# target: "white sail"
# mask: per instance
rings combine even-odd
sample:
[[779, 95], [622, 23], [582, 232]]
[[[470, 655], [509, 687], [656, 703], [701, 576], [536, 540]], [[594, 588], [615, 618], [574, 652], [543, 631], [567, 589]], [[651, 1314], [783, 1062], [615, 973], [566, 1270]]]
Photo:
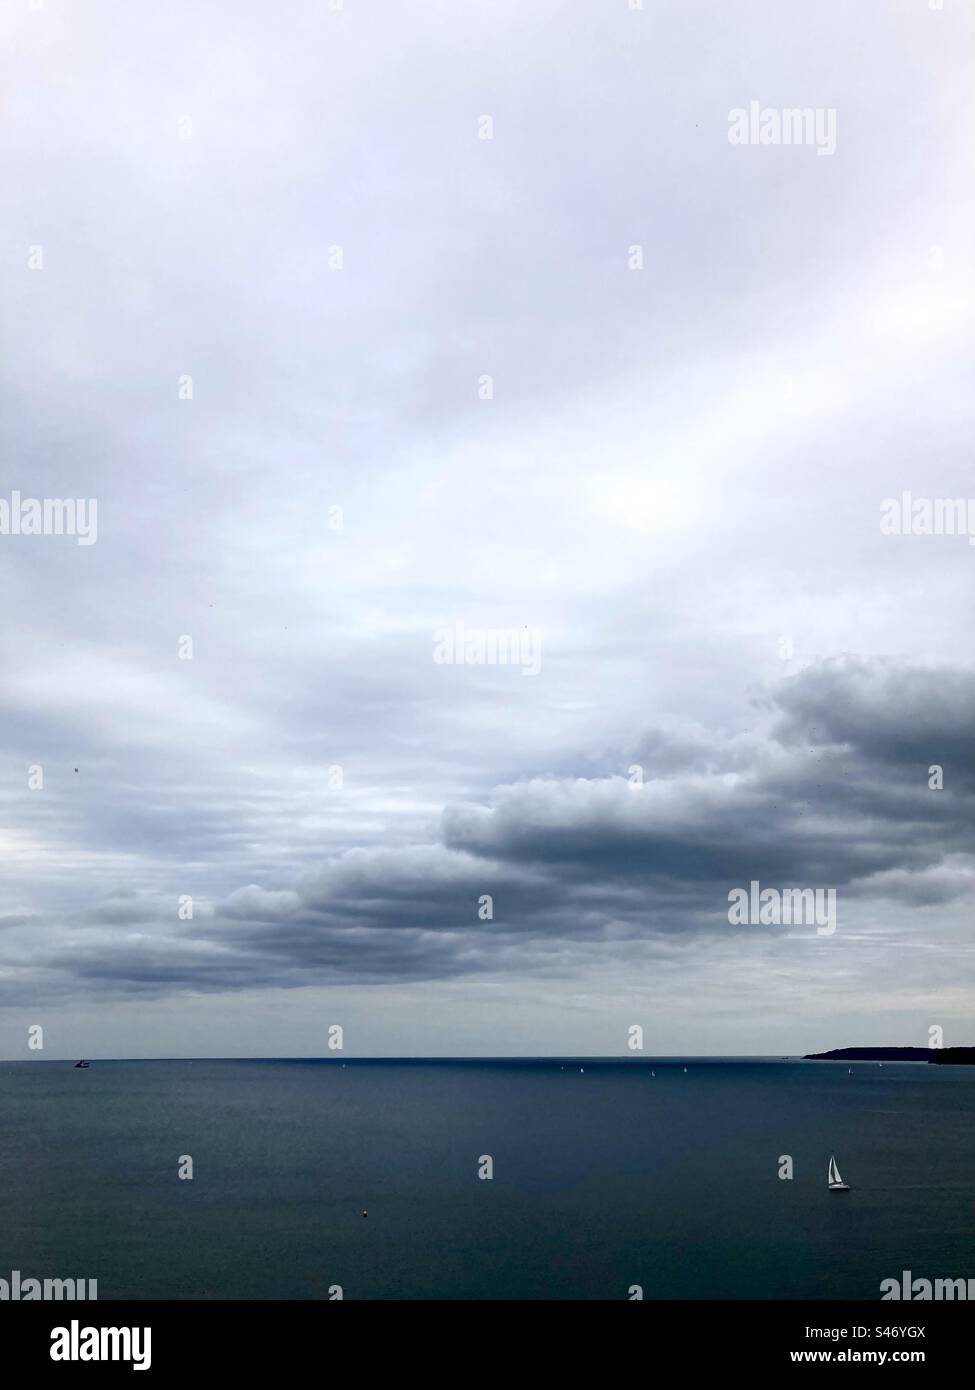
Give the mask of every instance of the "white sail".
[[831, 1156], [829, 1166], [828, 1181], [830, 1185], [842, 1183], [842, 1179], [835, 1161], [835, 1157]]

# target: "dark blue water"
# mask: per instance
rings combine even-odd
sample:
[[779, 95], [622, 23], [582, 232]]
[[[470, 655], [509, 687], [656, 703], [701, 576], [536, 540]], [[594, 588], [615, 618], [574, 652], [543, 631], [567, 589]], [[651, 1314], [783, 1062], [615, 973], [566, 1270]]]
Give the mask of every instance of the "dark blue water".
[[[323, 1298], [338, 1284], [347, 1298], [626, 1298], [630, 1285], [641, 1284], [645, 1298], [878, 1298], [880, 1281], [907, 1268], [922, 1277], [975, 1277], [975, 1069], [917, 1064], [847, 1064], [764, 1061], [668, 1062], [640, 1062], [515, 1063], [231, 1061], [95, 1062], [87, 1072], [65, 1063], [0, 1063], [0, 1276], [98, 1278], [100, 1298]], [[851, 1193], [827, 1192], [827, 1163], [833, 1151]], [[477, 1178], [479, 1156], [493, 1156], [494, 1180]], [[776, 1176], [784, 1153], [795, 1160], [794, 1181]], [[193, 1156], [193, 1181], [177, 1179], [179, 1158]]]

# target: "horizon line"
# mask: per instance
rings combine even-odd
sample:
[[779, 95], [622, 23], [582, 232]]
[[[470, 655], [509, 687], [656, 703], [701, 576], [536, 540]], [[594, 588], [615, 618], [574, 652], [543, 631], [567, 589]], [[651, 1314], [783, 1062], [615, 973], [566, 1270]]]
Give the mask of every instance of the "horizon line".
[[[823, 1058], [824, 1052], [803, 1054], [753, 1053], [666, 1054], [646, 1052], [639, 1056], [612, 1053], [602, 1054], [456, 1054], [366, 1055], [344, 1056], [313, 1054], [302, 1055], [234, 1054], [181, 1056], [165, 1055], [123, 1056], [96, 1056], [92, 1054], [75, 1054], [56, 1057], [0, 1057], [0, 1063], [72, 1062], [79, 1060], [99, 1062], [173, 1061], [329, 1062], [339, 1064], [354, 1062], [418, 1063], [423, 1062], [581, 1062], [637, 1065], [650, 1061], [711, 1061], [734, 1060], [791, 1061]], [[860, 1050], [929, 1052], [937, 1049], [908, 1044], [855, 1044], [823, 1050], [829, 1052]], [[954, 1048], [938, 1049], [951, 1052]]]

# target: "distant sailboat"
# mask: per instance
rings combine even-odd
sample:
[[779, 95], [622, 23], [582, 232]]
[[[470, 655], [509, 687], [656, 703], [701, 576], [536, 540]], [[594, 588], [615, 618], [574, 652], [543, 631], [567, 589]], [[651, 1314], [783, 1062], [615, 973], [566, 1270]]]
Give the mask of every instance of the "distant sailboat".
[[853, 1075], [853, 1069], [851, 1066], [848, 1071], [848, 1075]]
[[683, 1070], [684, 1074], [688, 1073], [687, 1072], [687, 1067], [685, 1066], [684, 1065]]
[[84, 1060], [80, 1060], [75, 1064], [75, 1068], [88, 1068], [90, 1065], [90, 1063]]
[[829, 1165], [828, 1176], [828, 1187], [830, 1191], [850, 1191], [849, 1185], [843, 1182], [836, 1164], [834, 1156], [831, 1156]]

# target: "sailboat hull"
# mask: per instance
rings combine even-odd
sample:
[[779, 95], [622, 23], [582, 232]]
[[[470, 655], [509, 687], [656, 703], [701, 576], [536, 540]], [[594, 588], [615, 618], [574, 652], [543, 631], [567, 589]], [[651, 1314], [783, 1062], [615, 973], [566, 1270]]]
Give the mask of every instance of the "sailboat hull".
[[848, 1192], [850, 1189], [849, 1185], [844, 1183], [831, 1183], [828, 1185], [829, 1191], [838, 1192]]

